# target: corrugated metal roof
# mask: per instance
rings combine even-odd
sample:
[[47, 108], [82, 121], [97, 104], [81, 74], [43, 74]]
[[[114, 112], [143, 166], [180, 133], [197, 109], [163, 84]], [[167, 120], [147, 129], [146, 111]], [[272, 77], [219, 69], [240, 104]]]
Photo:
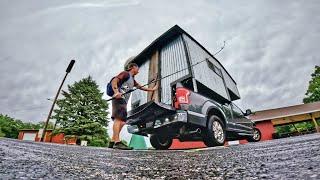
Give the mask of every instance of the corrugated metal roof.
[[204, 50], [213, 58], [218, 62], [230, 77], [235, 84], [236, 84], [235, 80], [232, 77], [219, 61], [206, 49], [197, 41], [190, 35], [177, 25], [175, 25], [155, 40], [140, 53], [131, 61], [136, 63], [139, 65], [143, 64], [143, 62], [147, 60], [155, 50], [159, 49], [174, 38], [179, 35], [184, 34], [186, 35], [194, 41]]
[[251, 119], [255, 122], [260, 121], [270, 120], [273, 119], [286, 117], [298, 115], [307, 114], [316, 112], [320, 112], [320, 101], [312, 103], [304, 104], [303, 104], [291, 106], [265, 110], [255, 112], [255, 114], [251, 115], [250, 118]]

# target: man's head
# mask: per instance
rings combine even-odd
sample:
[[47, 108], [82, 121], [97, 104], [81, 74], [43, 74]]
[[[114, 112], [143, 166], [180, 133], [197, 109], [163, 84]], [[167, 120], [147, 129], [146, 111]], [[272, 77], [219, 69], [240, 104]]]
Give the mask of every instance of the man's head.
[[129, 63], [126, 68], [126, 71], [132, 72], [133, 75], [135, 75], [139, 73], [139, 68], [137, 64], [135, 63]]

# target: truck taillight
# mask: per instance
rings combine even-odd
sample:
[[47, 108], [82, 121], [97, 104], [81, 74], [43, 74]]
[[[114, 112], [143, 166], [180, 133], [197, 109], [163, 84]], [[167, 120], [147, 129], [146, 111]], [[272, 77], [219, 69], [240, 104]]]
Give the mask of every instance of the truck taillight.
[[190, 97], [190, 91], [188, 89], [179, 87], [179, 88], [176, 89], [176, 97], [175, 108], [180, 109], [180, 104], [190, 104], [190, 100], [189, 95]]

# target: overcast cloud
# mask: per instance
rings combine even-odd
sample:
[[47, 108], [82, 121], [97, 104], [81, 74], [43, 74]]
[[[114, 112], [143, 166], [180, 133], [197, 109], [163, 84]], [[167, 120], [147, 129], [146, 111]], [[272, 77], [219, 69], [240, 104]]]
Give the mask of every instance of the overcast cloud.
[[247, 1], [219, 1], [215, 0], [201, 1], [141, 1], [137, 0], [79, 1], [30, 0], [26, 1], [0, 0], [0, 72], [1, 76], [0, 85], [0, 112], [21, 120], [37, 122], [45, 119], [52, 103], [46, 98], [53, 98], [62, 79], [66, 68], [71, 59], [76, 59], [76, 63], [63, 88], [66, 89], [66, 85], [90, 75], [98, 82], [102, 92], [107, 81], [121, 70], [126, 59], [139, 53], [156, 38], [175, 24], [179, 25], [211, 52], [216, 52], [223, 44], [223, 40], [227, 41], [225, 49], [216, 56], [237, 82], [242, 99], [236, 103], [244, 109], [249, 108], [256, 110], [286, 106], [301, 103], [315, 65], [320, 63], [318, 45], [320, 41], [320, 1], [316, 0], [300, 1], [291, 0], [283, 1], [271, 0], [259, 1], [255, 0]]

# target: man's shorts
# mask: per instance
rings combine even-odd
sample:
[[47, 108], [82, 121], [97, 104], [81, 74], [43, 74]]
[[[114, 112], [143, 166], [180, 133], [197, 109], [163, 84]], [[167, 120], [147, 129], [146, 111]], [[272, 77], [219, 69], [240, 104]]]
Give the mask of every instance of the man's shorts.
[[125, 122], [126, 122], [127, 118], [127, 103], [125, 99], [121, 98], [119, 99], [113, 99], [112, 102], [112, 113], [111, 117], [114, 121], [114, 119], [119, 119]]

